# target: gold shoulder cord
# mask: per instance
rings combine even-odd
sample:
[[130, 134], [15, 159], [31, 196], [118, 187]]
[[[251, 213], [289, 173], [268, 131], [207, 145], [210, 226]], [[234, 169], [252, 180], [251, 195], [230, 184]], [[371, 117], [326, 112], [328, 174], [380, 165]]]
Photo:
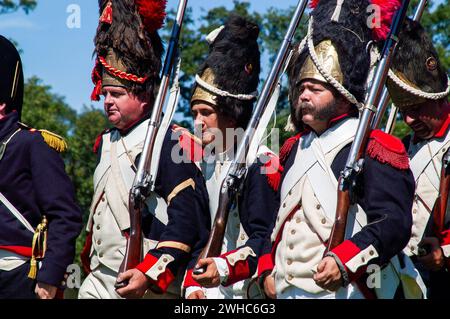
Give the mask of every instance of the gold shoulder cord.
[[32, 246], [32, 254], [30, 264], [30, 269], [28, 277], [35, 280], [37, 273], [37, 265], [38, 261], [44, 258], [47, 247], [47, 236], [48, 222], [45, 214], [42, 218], [42, 222], [37, 226], [33, 237]]

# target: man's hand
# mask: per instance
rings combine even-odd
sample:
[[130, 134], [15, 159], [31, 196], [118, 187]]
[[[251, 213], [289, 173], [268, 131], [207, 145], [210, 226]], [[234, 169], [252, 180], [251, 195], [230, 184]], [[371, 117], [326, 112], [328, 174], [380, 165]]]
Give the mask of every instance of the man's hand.
[[427, 255], [418, 257], [418, 261], [424, 265], [426, 269], [433, 271], [439, 271], [444, 265], [444, 257], [442, 249], [439, 242], [438, 238], [434, 237], [426, 237], [421, 241], [420, 246], [424, 246], [428, 245], [431, 251]]
[[204, 293], [201, 289], [197, 290], [196, 290], [191, 293], [186, 299], [206, 299], [206, 297]]
[[275, 281], [273, 275], [269, 274], [264, 279], [264, 292], [267, 297], [271, 299], [276, 299]]
[[117, 278], [119, 282], [128, 281], [128, 285], [122, 288], [116, 290], [119, 295], [124, 298], [131, 299], [135, 299], [142, 298], [149, 287], [149, 281], [144, 273], [136, 269], [132, 269], [120, 274]]
[[217, 267], [213, 259], [211, 258], [207, 258], [205, 259], [201, 259], [196, 266], [196, 268], [205, 268], [206, 266], [206, 271], [202, 274], [201, 275], [197, 275], [193, 274], [192, 276], [194, 280], [200, 284], [202, 286], [208, 288], [216, 287], [220, 285], [220, 275], [218, 271]]
[[329, 256], [322, 259], [317, 268], [318, 271], [313, 277], [317, 285], [324, 289], [331, 291], [336, 291], [342, 286], [343, 282], [342, 276], [334, 258]]
[[57, 291], [57, 287], [45, 283], [39, 282], [38, 281], [35, 288], [35, 292], [38, 298], [41, 299], [54, 299]]

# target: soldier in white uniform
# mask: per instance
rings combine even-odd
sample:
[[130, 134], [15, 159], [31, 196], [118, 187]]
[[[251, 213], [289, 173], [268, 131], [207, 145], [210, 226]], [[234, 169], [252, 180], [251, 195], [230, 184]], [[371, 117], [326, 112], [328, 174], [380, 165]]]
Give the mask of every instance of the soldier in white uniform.
[[[416, 188], [412, 212], [413, 219], [412, 236], [405, 250], [406, 255], [413, 256], [417, 265], [422, 271], [423, 277], [427, 279], [427, 284], [430, 298], [449, 298], [450, 277], [449, 273], [450, 267], [450, 225], [447, 214], [444, 230], [434, 229], [433, 220], [430, 214], [438, 197], [443, 157], [450, 147], [450, 106], [447, 99], [449, 93], [448, 76], [428, 35], [420, 24], [408, 19], [403, 26], [397, 53], [393, 61], [392, 69], [393, 73], [388, 81], [388, 89], [393, 102], [399, 109], [404, 121], [414, 131], [404, 139], [411, 161], [411, 167], [416, 183]], [[425, 250], [422, 255], [418, 252], [421, 248]]]
[[[212, 32], [207, 38], [210, 43], [210, 54], [201, 67], [191, 101], [191, 110], [197, 130], [200, 134], [205, 152], [203, 160], [199, 163], [205, 178], [210, 200], [209, 205], [213, 222], [217, 209], [221, 185], [232, 162], [240, 138], [234, 139], [233, 131], [239, 130], [243, 133], [250, 119], [255, 100], [260, 70], [260, 54], [257, 42], [259, 27], [252, 22], [240, 16], [232, 15], [224, 26]], [[220, 257], [201, 259], [198, 266], [206, 268], [205, 273], [200, 275], [192, 275], [192, 270], [188, 271], [184, 285], [186, 289], [186, 297], [190, 299], [198, 298], [217, 299], [238, 299], [245, 298], [250, 278], [255, 274], [258, 259], [276, 211], [276, 185], [279, 174], [277, 168], [265, 175], [264, 168], [278, 162], [277, 158], [266, 146], [260, 146], [257, 154], [250, 154], [251, 158], [247, 160], [248, 170], [242, 189], [237, 196], [236, 203], [230, 211]]]
[[[369, 1], [354, 1], [346, 0], [341, 7], [334, 1], [319, 1], [312, 14], [312, 29], [307, 37], [312, 36], [312, 43], [295, 51], [288, 70], [290, 87], [291, 117], [299, 133], [288, 141], [280, 155], [284, 170], [280, 188], [280, 206], [271, 238], [271, 242], [260, 259], [258, 269], [267, 297], [283, 299], [331, 299], [388, 298], [399, 297], [403, 294], [407, 297], [421, 297], [423, 293], [415, 282], [420, 279], [410, 260], [401, 253], [409, 240], [412, 221], [410, 214], [414, 189], [414, 180], [410, 170], [406, 151], [400, 140], [376, 130], [371, 134], [364, 160], [364, 169], [358, 177], [355, 193], [355, 204], [351, 205], [346, 230], [345, 241], [324, 255], [334, 221], [337, 202], [337, 179], [344, 166], [358, 126], [358, 111], [356, 102], [364, 100], [366, 78], [369, 72], [370, 58], [367, 43], [372, 37], [372, 32], [382, 36], [380, 30], [368, 30], [364, 16], [358, 13], [365, 12]], [[368, 266], [375, 266], [378, 283], [372, 287], [367, 280]], [[400, 280], [411, 283], [403, 290], [397, 290]], [[316, 52], [314, 59], [310, 56], [310, 52]]]
[[[99, 161], [94, 174], [94, 195], [87, 227], [88, 235], [82, 259], [86, 270], [90, 272], [80, 288], [79, 298], [138, 298], [144, 296], [154, 298], [175, 298], [181, 296], [180, 288], [185, 269], [193, 253], [199, 252], [206, 242], [210, 225], [206, 187], [200, 171], [193, 162], [187, 160], [177, 164], [171, 156], [173, 150], [177, 147], [184, 154], [177, 141], [171, 138], [171, 129], [155, 141], [155, 149], [161, 148], [158, 171], [154, 190], [147, 200], [141, 223], [144, 237], [144, 260], [137, 267], [118, 276], [119, 268], [123, 260], [130, 226], [130, 217], [128, 207], [129, 192], [131, 188], [142, 149], [157, 86], [158, 76], [161, 66], [162, 44], [156, 29], [162, 26], [165, 1], [150, 1], [137, 3], [133, 0], [109, 1], [104, 1], [100, 9], [102, 13], [96, 39], [97, 64], [93, 73], [96, 86], [93, 93], [95, 99], [99, 93], [105, 96], [104, 106], [107, 117], [114, 128], [105, 131], [99, 137], [96, 144]], [[146, 17], [144, 5], [152, 5], [154, 10], [160, 9], [161, 17]], [[116, 290], [114, 286], [116, 281], [129, 281], [126, 287]]]

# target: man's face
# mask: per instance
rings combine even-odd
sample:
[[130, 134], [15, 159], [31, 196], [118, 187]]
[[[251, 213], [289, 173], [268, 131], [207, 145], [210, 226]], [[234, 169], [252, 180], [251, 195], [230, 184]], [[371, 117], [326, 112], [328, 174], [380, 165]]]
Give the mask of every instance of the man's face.
[[203, 147], [209, 144], [215, 140], [216, 136], [220, 131], [224, 139], [226, 136], [226, 128], [233, 128], [233, 122], [225, 116], [219, 114], [213, 106], [209, 104], [205, 103], [196, 103], [192, 106], [191, 111], [194, 121], [194, 125], [196, 134], [199, 134], [201, 132]]
[[102, 94], [105, 98], [104, 103], [104, 109], [110, 123], [114, 125], [117, 128], [122, 130], [128, 128], [137, 121], [142, 118], [147, 110], [147, 102], [131, 93], [128, 92], [125, 88], [121, 87], [107, 86], [103, 88]]
[[405, 122], [414, 132], [419, 139], [425, 140], [434, 136], [443, 124], [446, 119], [446, 112], [448, 112], [448, 107], [446, 107], [446, 103], [442, 101], [427, 100], [426, 102], [404, 108], [400, 108], [400, 112]]
[[340, 107], [337, 100], [328, 86], [322, 82], [311, 79], [302, 81], [299, 88], [299, 95], [298, 102], [295, 107], [295, 120], [299, 122], [300, 121], [309, 126], [318, 133], [322, 132], [327, 129], [328, 124], [331, 119], [348, 111], [348, 107]]

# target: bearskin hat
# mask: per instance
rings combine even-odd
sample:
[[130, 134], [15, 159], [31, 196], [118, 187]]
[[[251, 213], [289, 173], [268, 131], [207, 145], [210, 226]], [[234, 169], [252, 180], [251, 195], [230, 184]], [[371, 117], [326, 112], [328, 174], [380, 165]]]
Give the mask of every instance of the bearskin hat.
[[165, 16], [166, 0], [99, 0], [100, 20], [94, 40], [95, 44], [96, 64], [93, 71], [92, 77], [95, 87], [91, 97], [94, 100], [98, 100], [103, 86], [109, 85], [122, 86], [137, 94], [144, 92], [155, 94], [161, 68], [161, 59], [163, 51], [163, 44], [156, 30], [162, 27]]
[[[400, 1], [394, 0], [389, 1], [375, 0], [314, 0], [311, 5], [313, 9], [311, 15], [313, 19], [312, 27], [313, 27], [312, 39], [318, 59], [325, 71], [331, 75], [359, 102], [363, 102], [366, 90], [366, 83], [371, 63], [370, 41], [383, 41], [387, 36], [394, 13], [400, 5]], [[307, 45], [302, 49], [298, 45], [288, 67], [289, 89], [289, 95], [291, 106], [298, 102], [298, 87], [301, 81], [306, 78], [313, 78], [324, 82], [328, 82], [320, 73], [311, 59]], [[369, 25], [371, 11], [367, 9], [372, 5], [377, 5], [381, 16], [371, 29]]]
[[[440, 61], [436, 50], [433, 46], [432, 41], [420, 23], [407, 18], [402, 27], [396, 53], [392, 62], [391, 69], [396, 77], [407, 85], [418, 90], [429, 93], [434, 93], [443, 92], [441, 99], [448, 95], [448, 80], [447, 73]], [[394, 82], [390, 76], [387, 81], [387, 85], [392, 100], [395, 105], [399, 107], [406, 107], [419, 104], [425, 102], [426, 98], [407, 91]]]
[[259, 30], [258, 25], [240, 16], [233, 14], [224, 26], [212, 32], [206, 39], [210, 42], [209, 55], [201, 66], [198, 73], [191, 101], [191, 105], [198, 100], [212, 104], [220, 114], [228, 116], [236, 121], [238, 127], [245, 128], [250, 120], [254, 102], [256, 100], [260, 69], [260, 53], [257, 41]]
[[20, 118], [23, 103], [24, 85], [24, 81], [21, 58], [13, 43], [4, 37], [0, 35], [0, 103], [6, 103], [6, 113], [16, 110]]

